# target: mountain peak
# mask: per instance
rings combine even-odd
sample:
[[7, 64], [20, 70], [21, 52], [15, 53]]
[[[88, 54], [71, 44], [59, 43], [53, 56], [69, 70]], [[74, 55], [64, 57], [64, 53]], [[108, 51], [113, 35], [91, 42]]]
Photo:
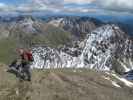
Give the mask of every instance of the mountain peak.
[[[42, 47], [36, 48], [33, 49], [33, 53], [35, 56], [36, 63], [33, 64], [34, 68], [35, 67], [39, 66], [44, 68], [48, 68], [51, 66], [55, 68], [62, 67], [60, 68], [69, 67], [77, 67], [75, 68], [84, 67], [91, 68], [99, 70], [112, 70], [112, 69], [119, 72], [124, 72], [129, 70], [132, 69], [132, 65], [131, 60], [132, 62], [133, 49], [131, 44], [133, 44], [132, 40], [129, 39], [127, 34], [122, 31], [118, 26], [111, 24], [112, 25], [107, 24], [107, 25], [102, 26], [93, 31], [89, 33], [85, 39], [85, 40], [82, 41], [84, 45], [82, 49], [76, 48], [69, 48], [68, 46], [66, 50], [60, 50], [49, 48]], [[71, 54], [75, 54], [76, 56], [71, 55]], [[80, 51], [82, 53], [76, 53]], [[46, 57], [48, 54], [48, 58]], [[70, 53], [73, 52], [75, 53]]]

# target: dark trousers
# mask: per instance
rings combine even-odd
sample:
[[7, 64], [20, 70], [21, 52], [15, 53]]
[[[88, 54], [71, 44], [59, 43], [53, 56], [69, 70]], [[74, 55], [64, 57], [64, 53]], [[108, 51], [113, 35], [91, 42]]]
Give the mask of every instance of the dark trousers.
[[22, 62], [22, 72], [26, 74], [27, 80], [29, 80], [30, 82], [31, 78], [30, 65], [30, 63], [28, 62]]

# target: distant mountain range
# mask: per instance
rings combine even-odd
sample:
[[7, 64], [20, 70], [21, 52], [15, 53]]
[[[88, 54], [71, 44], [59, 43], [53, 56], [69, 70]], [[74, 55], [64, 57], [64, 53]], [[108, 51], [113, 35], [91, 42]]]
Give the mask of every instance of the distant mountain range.
[[[55, 67], [53, 68], [62, 67], [72, 67], [76, 68], [83, 67], [92, 68], [100, 70], [114, 70], [120, 73], [130, 70], [133, 68], [133, 45], [133, 41], [131, 36], [127, 32], [129, 27], [126, 24], [114, 22], [105, 22], [95, 18], [87, 17], [64, 16], [58, 16], [43, 18], [39, 18], [31, 16], [19, 16], [15, 17], [7, 17], [5, 18], [1, 17], [0, 20], [0, 43], [2, 43], [2, 45], [7, 45], [8, 41], [14, 41], [15, 45], [16, 46], [9, 46], [8, 52], [11, 49], [18, 47], [32, 47], [34, 55], [35, 61], [33, 65], [33, 67], [40, 68], [46, 68]], [[4, 41], [2, 40], [6, 40], [6, 42]], [[4, 47], [4, 51], [5, 53], [5, 49]]]
[[[11, 37], [19, 42], [25, 46], [25, 43], [27, 46], [27, 44], [31, 46], [32, 45], [39, 45], [43, 44], [55, 46], [62, 44], [64, 45], [65, 44], [69, 45], [72, 44], [72, 41], [79, 41], [83, 39], [88, 33], [100, 26], [103, 25], [103, 22], [94, 18], [84, 17], [49, 17], [46, 19], [37, 18], [30, 16], [20, 16], [16, 17], [5, 17], [7, 18], [0, 17], [0, 37], [2, 38], [6, 38]], [[69, 40], [69, 44], [68, 42]]]

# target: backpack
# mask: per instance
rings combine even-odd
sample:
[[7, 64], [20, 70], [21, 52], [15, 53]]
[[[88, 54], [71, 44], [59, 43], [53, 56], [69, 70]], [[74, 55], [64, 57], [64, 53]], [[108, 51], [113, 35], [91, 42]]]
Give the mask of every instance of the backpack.
[[33, 56], [31, 52], [26, 52], [26, 54], [28, 58], [29, 61], [33, 62], [34, 60]]

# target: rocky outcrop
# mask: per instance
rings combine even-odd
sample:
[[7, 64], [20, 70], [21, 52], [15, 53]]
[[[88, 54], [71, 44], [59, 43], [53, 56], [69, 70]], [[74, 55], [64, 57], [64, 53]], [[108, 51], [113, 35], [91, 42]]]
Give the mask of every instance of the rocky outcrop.
[[104, 24], [103, 22], [97, 19], [88, 17], [60, 17], [62, 18], [58, 17], [60, 18], [56, 18], [49, 21], [48, 23], [53, 25], [57, 27], [63, 28], [65, 31], [68, 31], [73, 34], [74, 37], [80, 39], [84, 38], [86, 35], [87, 34], [95, 29], [100, 26]]
[[[35, 60], [34, 64], [33, 62], [33, 67], [38, 68], [67, 68], [71, 67], [78, 68], [82, 68], [82, 67], [100, 70], [114, 70], [120, 73], [123, 72], [127, 71], [133, 68], [133, 59], [132, 61], [133, 53], [133, 45], [132, 47], [133, 42], [126, 33], [124, 33], [118, 26], [111, 24], [113, 25], [108, 25], [110, 24], [106, 25], [105, 25], [89, 33], [84, 40], [80, 43], [79, 47], [75, 47], [71, 48], [67, 47], [67, 48], [54, 49], [49, 47], [37, 47], [33, 48], [33, 52]], [[81, 45], [82, 43], [82, 47]]]

